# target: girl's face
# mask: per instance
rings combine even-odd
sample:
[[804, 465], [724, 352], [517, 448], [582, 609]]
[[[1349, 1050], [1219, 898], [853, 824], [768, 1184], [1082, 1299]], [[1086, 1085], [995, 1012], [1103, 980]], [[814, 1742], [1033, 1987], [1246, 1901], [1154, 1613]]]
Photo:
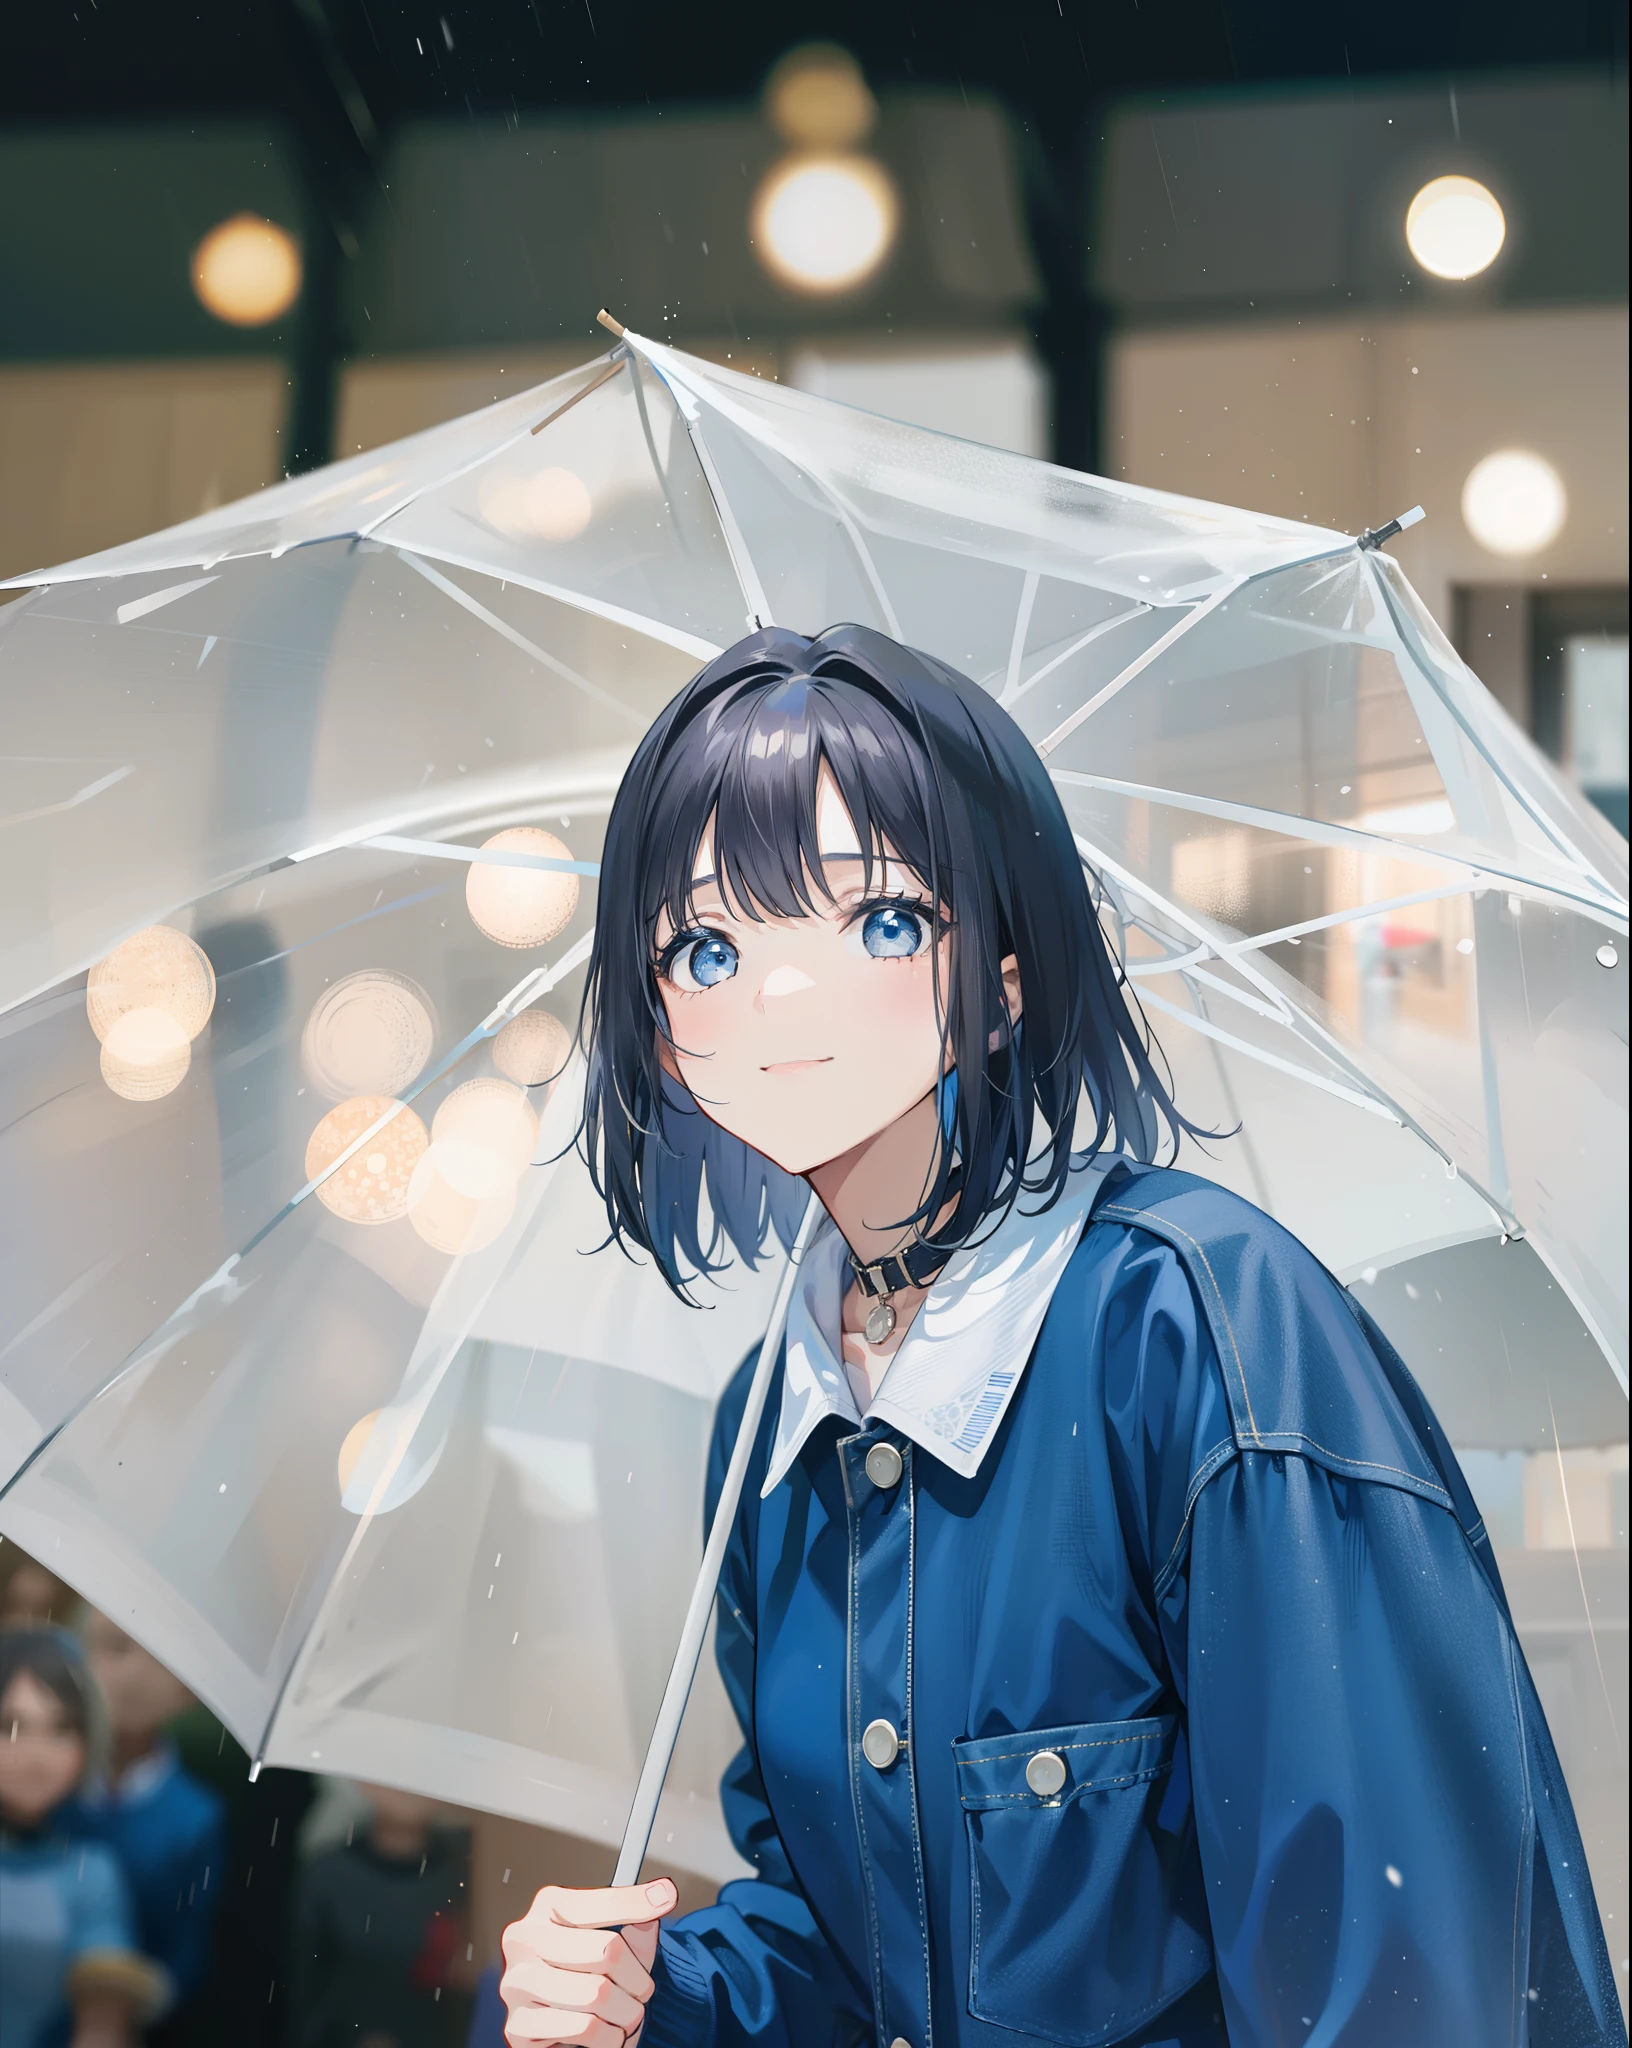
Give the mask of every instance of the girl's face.
[[825, 882], [836, 902], [814, 889], [815, 913], [791, 919], [748, 920], [733, 914], [711, 876], [712, 849], [705, 835], [695, 874], [695, 924], [677, 931], [663, 918], [656, 934], [660, 991], [673, 1043], [661, 1056], [712, 1120], [792, 1174], [804, 1174], [851, 1151], [896, 1121], [935, 1088], [945, 1064], [935, 987], [947, 988], [951, 937], [918, 877], [887, 856], [864, 890], [859, 841], [831, 778], [824, 777], [819, 794], [818, 827]]
[[84, 1770], [86, 1753], [83, 1735], [73, 1727], [62, 1701], [29, 1670], [16, 1672], [0, 1701], [0, 1813], [15, 1826], [32, 1828], [73, 1792]]

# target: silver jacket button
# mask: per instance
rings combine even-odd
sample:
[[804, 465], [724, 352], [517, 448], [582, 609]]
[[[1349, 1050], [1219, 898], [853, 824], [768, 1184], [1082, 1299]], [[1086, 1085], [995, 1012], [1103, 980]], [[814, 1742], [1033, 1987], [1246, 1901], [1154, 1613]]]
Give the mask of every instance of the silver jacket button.
[[896, 1760], [902, 1745], [896, 1729], [888, 1720], [880, 1718], [871, 1722], [863, 1732], [861, 1744], [864, 1757], [874, 1768], [882, 1771], [888, 1769]]
[[897, 2036], [890, 2044], [890, 2048], [911, 2048], [911, 2044], [906, 2041], [904, 2037]]
[[1033, 1793], [1043, 1798], [1054, 1798], [1064, 1787], [1067, 1780], [1067, 1768], [1062, 1756], [1051, 1750], [1043, 1750], [1032, 1756], [1028, 1762], [1025, 1773], [1027, 1785]]
[[903, 1470], [903, 1461], [898, 1449], [886, 1442], [880, 1442], [872, 1447], [866, 1455], [864, 1468], [869, 1479], [881, 1492], [892, 1488], [900, 1481]]

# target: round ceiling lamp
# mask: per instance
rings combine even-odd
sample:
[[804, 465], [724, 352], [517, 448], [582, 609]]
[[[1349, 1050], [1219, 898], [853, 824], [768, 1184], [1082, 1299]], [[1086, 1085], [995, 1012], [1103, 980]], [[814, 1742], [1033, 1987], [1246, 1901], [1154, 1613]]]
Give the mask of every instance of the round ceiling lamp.
[[501, 1028], [493, 1043], [492, 1059], [501, 1074], [521, 1087], [537, 1087], [554, 1081], [564, 1069], [572, 1051], [572, 1035], [565, 1024], [546, 1009], [532, 1008], [519, 1013]]
[[858, 287], [878, 270], [894, 243], [899, 225], [899, 203], [893, 182], [879, 162], [860, 154], [815, 153], [789, 156], [767, 173], [754, 198], [749, 228], [756, 253], [771, 275], [792, 290], [811, 295], [837, 294]]
[[855, 58], [840, 46], [814, 42], [792, 49], [777, 62], [766, 83], [764, 101], [767, 116], [785, 140], [796, 147], [841, 150], [856, 146], [870, 133], [877, 119], [877, 105]]
[[1488, 268], [1502, 248], [1507, 231], [1503, 209], [1486, 186], [1466, 176], [1450, 175], [1431, 180], [1414, 196], [1406, 216], [1406, 241], [1417, 262], [1434, 276], [1454, 280], [1467, 280]]
[[101, 1044], [100, 1068], [104, 1081], [114, 1093], [134, 1102], [161, 1099], [178, 1087], [190, 1068], [190, 1042], [205, 1028], [217, 997], [214, 970], [202, 949], [189, 936], [166, 926], [153, 926], [134, 934], [89, 971], [86, 996], [88, 1022]]
[[1564, 485], [1556, 468], [1542, 457], [1527, 450], [1511, 449], [1493, 453], [1476, 464], [1464, 483], [1461, 504], [1464, 521], [1472, 536], [1492, 553], [1508, 557], [1530, 556], [1549, 546], [1564, 526], [1568, 506]]
[[[538, 947], [558, 935], [571, 920], [579, 900], [579, 878], [575, 873], [494, 863], [471, 862], [466, 883], [467, 908], [480, 931], [499, 944], [518, 949]], [[569, 862], [570, 851], [555, 835], [536, 827], [512, 827], [493, 835], [483, 842], [483, 850], [510, 851]]]
[[433, 1049], [436, 1022], [426, 993], [407, 977], [384, 970], [364, 970], [343, 978], [326, 989], [313, 1006], [302, 1035], [302, 1060], [309, 1082], [332, 1101], [364, 1095], [399, 1095], [421, 1073]]
[[554, 465], [529, 476], [494, 476], [483, 480], [477, 495], [484, 521], [502, 535], [515, 540], [560, 543], [577, 538], [587, 527], [594, 511], [589, 491], [577, 473]]
[[302, 268], [299, 246], [287, 230], [246, 211], [221, 222], [202, 239], [194, 253], [191, 272], [195, 293], [207, 311], [225, 323], [241, 327], [262, 326], [278, 318], [292, 306], [301, 290]]
[[348, 1222], [383, 1225], [406, 1213], [413, 1174], [429, 1147], [429, 1136], [421, 1119], [410, 1109], [395, 1104], [391, 1096], [374, 1094], [356, 1097], [332, 1109], [316, 1126], [308, 1143], [304, 1163], [307, 1180], [314, 1180], [391, 1108], [397, 1111], [346, 1163], [328, 1174], [317, 1189], [318, 1197], [331, 1212]]

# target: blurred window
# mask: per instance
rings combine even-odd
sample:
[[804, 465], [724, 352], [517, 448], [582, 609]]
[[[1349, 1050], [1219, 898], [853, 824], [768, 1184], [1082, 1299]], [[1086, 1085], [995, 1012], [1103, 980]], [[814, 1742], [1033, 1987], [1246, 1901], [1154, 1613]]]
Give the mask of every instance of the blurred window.
[[1624, 835], [1628, 829], [1628, 592], [1624, 587], [1531, 592], [1531, 728], [1538, 742]]

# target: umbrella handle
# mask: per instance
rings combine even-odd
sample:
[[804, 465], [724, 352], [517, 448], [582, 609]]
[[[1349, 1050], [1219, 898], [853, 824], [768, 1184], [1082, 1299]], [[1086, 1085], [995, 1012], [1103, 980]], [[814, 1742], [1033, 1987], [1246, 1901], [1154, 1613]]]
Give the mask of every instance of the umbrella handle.
[[724, 1558], [778, 1357], [792, 1293], [803, 1253], [823, 1212], [821, 1202], [812, 1194], [780, 1282], [673, 1662], [632, 1802], [611, 1884], [618, 1887], [635, 1883], [646, 1854], [662, 1790], [703, 1647]]

